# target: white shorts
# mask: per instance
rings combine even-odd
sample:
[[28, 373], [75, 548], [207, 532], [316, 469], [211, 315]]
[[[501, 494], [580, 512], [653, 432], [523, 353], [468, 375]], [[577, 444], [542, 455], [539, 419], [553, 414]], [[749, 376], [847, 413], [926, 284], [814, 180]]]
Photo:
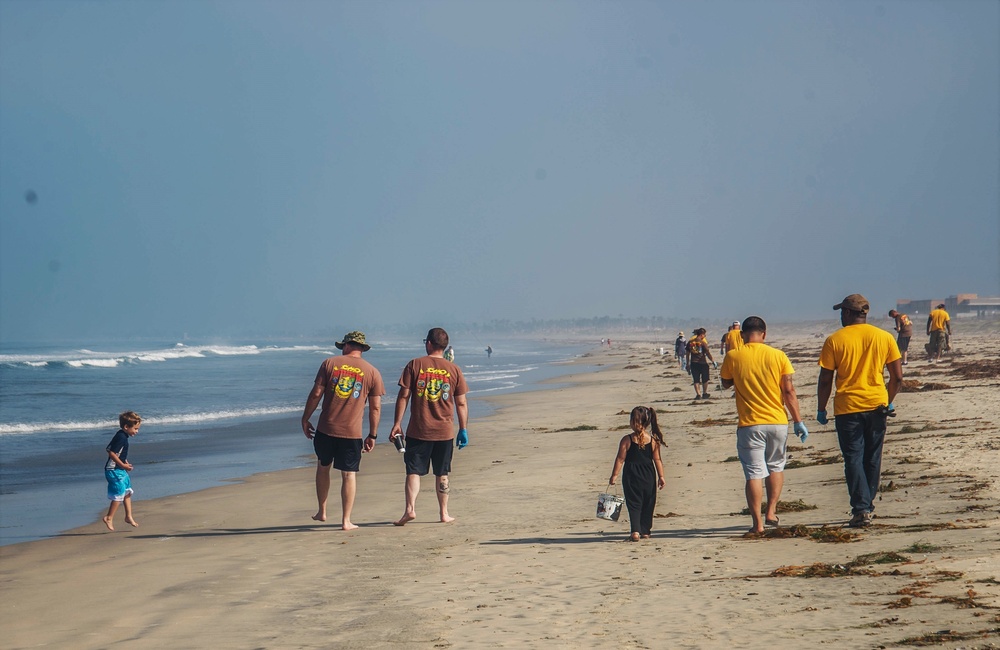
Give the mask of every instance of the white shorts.
[[737, 446], [738, 456], [743, 468], [746, 480], [759, 479], [764, 479], [772, 473], [783, 472], [786, 461], [786, 446], [788, 431], [788, 424], [776, 424], [774, 425], [756, 425], [737, 428]]

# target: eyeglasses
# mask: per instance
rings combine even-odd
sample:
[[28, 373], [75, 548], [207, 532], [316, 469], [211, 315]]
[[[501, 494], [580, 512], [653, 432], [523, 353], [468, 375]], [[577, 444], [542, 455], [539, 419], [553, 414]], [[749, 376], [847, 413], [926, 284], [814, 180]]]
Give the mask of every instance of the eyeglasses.
[[425, 338], [424, 340], [423, 338], [423, 343], [425, 343], [425, 344], [429, 342], [429, 340]]

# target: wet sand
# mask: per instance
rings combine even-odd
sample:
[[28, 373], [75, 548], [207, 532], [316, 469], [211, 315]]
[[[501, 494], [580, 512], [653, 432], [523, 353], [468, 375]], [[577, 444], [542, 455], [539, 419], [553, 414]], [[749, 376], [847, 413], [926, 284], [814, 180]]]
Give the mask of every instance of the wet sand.
[[[936, 366], [914, 354], [905, 372], [913, 390], [897, 397], [898, 417], [891, 421], [883, 466], [883, 485], [872, 529], [848, 530], [849, 507], [834, 427], [814, 421], [818, 349], [833, 325], [772, 329], [768, 341], [789, 353], [811, 438], [802, 446], [794, 439], [781, 502], [799, 507], [781, 511], [781, 533], [748, 537], [742, 474], [735, 456], [735, 403], [729, 391], [714, 390], [712, 399], [695, 403], [688, 377], [657, 351], [671, 341], [623, 334], [579, 362], [601, 367], [550, 390], [496, 397], [496, 414], [470, 424], [471, 446], [456, 453], [450, 507], [455, 523], [437, 524], [432, 478], [424, 478], [414, 523], [393, 527], [403, 508], [402, 458], [390, 445], [380, 445], [363, 459], [353, 519], [359, 530], [339, 531], [339, 480], [334, 480], [329, 522], [316, 523], [312, 468], [261, 474], [239, 483], [135, 504], [136, 530], [118, 520], [112, 534], [98, 518], [57, 538], [0, 547], [0, 624], [4, 648], [225, 647], [309, 648], [366, 647], [648, 648], [787, 647], [794, 643], [839, 648], [916, 647], [925, 640], [946, 648], [985, 648], [1000, 644], [1000, 367], [999, 327], [956, 324], [955, 354]], [[668, 485], [659, 495], [652, 539], [627, 543], [628, 523], [595, 519], [596, 496], [604, 489], [629, 410], [638, 403], [656, 407], [669, 446], [663, 453]]]

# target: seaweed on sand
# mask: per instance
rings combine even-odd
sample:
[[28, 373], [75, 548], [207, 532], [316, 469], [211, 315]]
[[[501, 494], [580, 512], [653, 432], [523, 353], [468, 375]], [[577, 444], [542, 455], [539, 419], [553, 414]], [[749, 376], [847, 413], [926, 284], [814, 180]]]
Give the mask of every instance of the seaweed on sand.
[[[772, 571], [770, 575], [774, 577], [802, 577], [806, 578], [823, 577], [841, 577], [861, 575], [870, 576], [885, 575], [867, 567], [876, 564], [895, 564], [908, 562], [910, 558], [891, 551], [860, 555], [850, 562], [842, 564], [833, 564], [819, 563], [803, 566], [784, 566]], [[903, 575], [897, 570], [887, 575]]]

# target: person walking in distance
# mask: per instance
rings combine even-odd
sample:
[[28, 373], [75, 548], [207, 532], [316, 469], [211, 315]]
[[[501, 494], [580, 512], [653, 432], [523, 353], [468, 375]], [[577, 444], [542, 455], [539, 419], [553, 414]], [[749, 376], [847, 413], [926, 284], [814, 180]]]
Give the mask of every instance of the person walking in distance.
[[908, 347], [912, 334], [912, 322], [908, 315], [900, 313], [893, 309], [888, 312], [888, 315], [894, 319], [894, 328], [897, 333], [897, 345], [901, 355], [902, 361], [902, 365], [907, 365]]
[[688, 370], [692, 377], [696, 400], [707, 399], [710, 395], [707, 389], [709, 378], [708, 360], [717, 368], [717, 364], [713, 358], [706, 339], [707, 333], [704, 328], [694, 329], [693, 335], [686, 345], [686, 362]]
[[741, 348], [744, 344], [744, 340], [741, 334], [740, 322], [734, 321], [731, 327], [727, 333], [724, 342], [723, 354], [727, 354], [732, 351]]
[[950, 318], [943, 303], [938, 305], [935, 309], [931, 311], [927, 319], [926, 328], [927, 335], [930, 337], [929, 348], [930, 360], [933, 362], [940, 362], [943, 352], [949, 348], [951, 331]]

